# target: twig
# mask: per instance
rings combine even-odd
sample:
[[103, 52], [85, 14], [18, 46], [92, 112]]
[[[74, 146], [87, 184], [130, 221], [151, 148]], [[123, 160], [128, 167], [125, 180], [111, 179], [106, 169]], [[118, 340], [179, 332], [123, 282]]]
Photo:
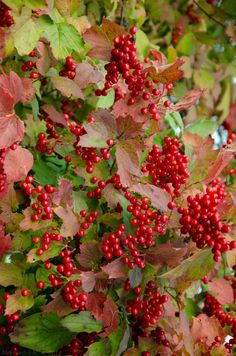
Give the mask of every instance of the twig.
[[120, 26], [123, 26], [124, 14], [124, 4], [125, 0], [122, 0], [121, 5], [121, 15], [120, 22]]
[[202, 5], [198, 5], [200, 4], [195, 0], [193, 0], [193, 1], [202, 12], [209, 18], [220, 25], [225, 28], [225, 25], [215, 18], [210, 14], [209, 13], [205, 11], [205, 9], [200, 6]]

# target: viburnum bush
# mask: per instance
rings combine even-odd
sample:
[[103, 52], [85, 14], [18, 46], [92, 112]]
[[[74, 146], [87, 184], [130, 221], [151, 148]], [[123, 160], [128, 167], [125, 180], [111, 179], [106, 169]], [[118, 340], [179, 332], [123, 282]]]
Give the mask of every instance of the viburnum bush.
[[[188, 123], [188, 114], [210, 94], [203, 88], [191, 88], [186, 63], [189, 58], [177, 58], [175, 48], [170, 45], [167, 52], [148, 40], [144, 32], [134, 25], [124, 24], [122, 11], [120, 25], [105, 16], [99, 25], [84, 15], [78, 2], [9, 0], [0, 3], [0, 284], [0, 355], [84, 355], [125, 356], [232, 355], [236, 354], [236, 207], [236, 141], [232, 126], [226, 125], [225, 139], [216, 140], [222, 129], [222, 116], [201, 117]], [[175, 46], [183, 34], [183, 27], [177, 20], [170, 30], [169, 41]], [[203, 23], [195, 12], [194, 2], [188, 2], [186, 13], [191, 27]], [[190, 87], [182, 96], [176, 95], [175, 87], [178, 82]], [[214, 1], [207, 1], [207, 6], [218, 9]], [[86, 3], [88, 14], [91, 7]], [[209, 19], [214, 21], [214, 12]]]

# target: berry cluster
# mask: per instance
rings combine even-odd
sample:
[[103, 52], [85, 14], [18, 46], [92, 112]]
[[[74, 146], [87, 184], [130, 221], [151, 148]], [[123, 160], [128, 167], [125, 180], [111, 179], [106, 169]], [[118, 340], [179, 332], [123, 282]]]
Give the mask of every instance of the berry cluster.
[[31, 216], [32, 221], [36, 221], [35, 222], [40, 220], [40, 218], [44, 220], [49, 220], [53, 219], [53, 215], [52, 208], [50, 205], [49, 200], [49, 195], [55, 192], [55, 188], [51, 185], [47, 184], [44, 187], [40, 185], [33, 187], [34, 179], [32, 176], [27, 176], [24, 182], [21, 183], [21, 186], [24, 191], [27, 195], [31, 195], [36, 201], [30, 205], [33, 211], [33, 213]]
[[14, 21], [11, 15], [11, 11], [10, 8], [1, 1], [0, 2], [0, 27], [10, 27], [14, 22]]
[[[38, 246], [38, 250], [36, 252], [38, 256], [41, 256], [46, 251], [50, 248], [50, 243], [53, 241], [59, 242], [62, 241], [62, 236], [59, 234], [52, 232], [53, 233], [44, 232], [42, 238], [35, 236], [33, 237], [32, 242]], [[40, 246], [41, 244], [41, 248]]]
[[[118, 83], [119, 79], [122, 78], [125, 82], [130, 93], [127, 101], [128, 105], [134, 105], [139, 98], [148, 104], [141, 108], [141, 114], [145, 115], [149, 114], [153, 120], [157, 121], [161, 118], [158, 112], [158, 107], [155, 101], [159, 101], [163, 95], [156, 86], [157, 80], [151, 80], [148, 73], [143, 66], [143, 65], [138, 59], [136, 53], [137, 48], [134, 40], [134, 36], [137, 30], [134, 26], [130, 30], [130, 34], [123, 34], [114, 38], [114, 49], [112, 49], [110, 62], [105, 65], [107, 73], [105, 77], [106, 81], [103, 89], [97, 89], [94, 93], [98, 96], [106, 96], [110, 88]], [[116, 91], [116, 101], [123, 96], [120, 87]], [[169, 100], [167, 100], [163, 103], [166, 108], [171, 104]], [[167, 90], [173, 88], [171, 83], [166, 86]], [[148, 56], [143, 62], [148, 63], [149, 59]], [[155, 54], [155, 51], [150, 51], [150, 55]]]
[[80, 213], [81, 217], [85, 218], [83, 222], [81, 222], [80, 227], [77, 234], [80, 238], [84, 236], [86, 231], [95, 220], [98, 216], [98, 212], [96, 211], [92, 211], [89, 215], [85, 210], [81, 210]]
[[213, 296], [211, 294], [207, 293], [205, 297], [204, 306], [204, 307], [203, 311], [209, 316], [210, 316], [214, 315], [220, 322], [223, 328], [226, 325], [232, 328], [231, 329], [231, 330], [233, 338], [231, 338], [228, 342], [224, 344], [225, 348], [232, 352], [236, 351], [236, 347], [234, 347], [234, 345], [236, 345], [236, 318], [232, 316], [222, 308], [222, 304]]
[[198, 248], [203, 248], [207, 245], [211, 247], [213, 252], [215, 261], [221, 261], [221, 253], [236, 248], [236, 241], [228, 241], [222, 234], [230, 232], [230, 225], [224, 224], [217, 209], [218, 205], [225, 200], [227, 194], [225, 190], [225, 185], [220, 183], [220, 179], [216, 179], [211, 182], [211, 185], [206, 188], [206, 194], [197, 194], [194, 196], [187, 196], [187, 209], [182, 207], [178, 208], [178, 212], [183, 216], [179, 219], [182, 226], [181, 231], [182, 234], [188, 234], [196, 244]]
[[121, 238], [123, 237], [125, 229], [125, 227], [122, 223], [120, 226], [119, 224], [118, 230], [114, 233], [109, 233], [104, 236], [102, 250], [103, 248], [104, 257], [109, 260], [110, 259], [113, 257], [119, 257], [123, 255], [124, 251], [122, 248], [121, 243]]
[[66, 59], [66, 61], [64, 69], [59, 72], [59, 75], [65, 77], [67, 77], [72, 80], [75, 78], [76, 74], [76, 66], [74, 62], [72, 57], [71, 56], [67, 56]]
[[[4, 304], [0, 303], [0, 316], [1, 320], [0, 331], [0, 346], [2, 345], [5, 340], [6, 343], [6, 339], [9, 343], [9, 340], [8, 335], [14, 331], [15, 325], [18, 321], [21, 315], [17, 312], [14, 313], [9, 315], [5, 315], [5, 308]], [[5, 346], [5, 352], [10, 355], [17, 356], [19, 355], [19, 346], [14, 344], [10, 344]], [[5, 293], [2, 298], [6, 301], [10, 295], [9, 293]]]
[[141, 287], [140, 290], [140, 296], [134, 298], [128, 301], [128, 304], [126, 308], [127, 313], [132, 314], [133, 318], [138, 319], [139, 322], [142, 328], [145, 329], [157, 323], [158, 319], [163, 315], [163, 304], [167, 302], [169, 296], [165, 295], [161, 295], [158, 291], [157, 284], [153, 281], [149, 281], [146, 285], [143, 295], [141, 295]]
[[46, 133], [42, 132], [41, 131], [38, 135], [38, 140], [35, 149], [43, 153], [48, 155], [52, 154], [57, 141], [60, 137], [60, 135], [55, 129], [55, 125], [60, 126], [60, 124], [56, 124], [52, 121], [47, 113], [43, 112], [41, 116], [42, 119], [47, 122], [46, 127], [47, 128]]
[[77, 334], [76, 338], [73, 340], [61, 350], [60, 355], [64, 355], [81, 356], [85, 355], [88, 349], [89, 345], [90, 345], [95, 342], [97, 335], [95, 332], [89, 334], [85, 332]]
[[195, 8], [194, 4], [190, 4], [187, 8], [187, 9], [186, 13], [189, 18], [189, 20], [193, 23], [200, 23], [201, 21], [201, 19], [195, 14], [194, 13], [194, 8]]
[[[31, 60], [28, 60], [24, 63], [26, 64], [23, 64], [21, 68], [23, 72], [27, 72], [32, 70], [36, 65], [36, 63]], [[30, 78], [34, 79], [38, 79], [39, 74], [37, 73], [39, 72], [33, 71], [30, 74]], [[36, 56], [36, 52], [35, 51], [31, 51], [33, 52], [30, 52], [29, 56], [32, 57], [32, 54], [35, 54]]]
[[83, 292], [80, 292], [79, 289], [81, 286], [81, 282], [80, 280], [76, 280], [74, 281], [69, 281], [67, 285], [63, 287], [62, 294], [63, 292], [63, 297], [66, 303], [68, 303], [71, 307], [71, 308], [76, 310], [78, 309], [81, 311], [85, 310], [86, 308], [87, 294]]
[[172, 31], [172, 37], [171, 41], [173, 44], [177, 44], [179, 39], [179, 36], [180, 38], [183, 34], [183, 26], [181, 25], [179, 25], [175, 27]]
[[[181, 186], [185, 184], [190, 175], [188, 171], [187, 164], [189, 160], [184, 154], [181, 149], [177, 138], [171, 138], [167, 136], [164, 139], [165, 144], [163, 146], [160, 150], [157, 144], [153, 145], [152, 149], [149, 153], [146, 159], [146, 163], [142, 167], [142, 172], [148, 172], [154, 185], [166, 190], [172, 197], [173, 201], [175, 197], [179, 197], [181, 193]], [[168, 207], [172, 210], [175, 206], [174, 201], [170, 202]]]

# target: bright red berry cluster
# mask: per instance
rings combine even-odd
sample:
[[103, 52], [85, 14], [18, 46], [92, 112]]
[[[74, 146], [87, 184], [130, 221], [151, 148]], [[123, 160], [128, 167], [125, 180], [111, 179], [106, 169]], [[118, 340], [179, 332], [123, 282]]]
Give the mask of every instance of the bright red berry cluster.
[[[190, 175], [187, 166], [189, 160], [187, 156], [185, 156], [181, 149], [177, 138], [164, 137], [164, 143], [162, 149], [159, 149], [158, 145], [154, 144], [152, 149], [149, 153], [146, 159], [146, 163], [142, 167], [142, 172], [148, 172], [154, 185], [166, 190], [172, 197], [173, 201], [175, 197], [179, 197], [181, 193], [181, 186], [185, 184]], [[173, 209], [175, 206], [172, 201], [169, 205], [169, 209]]]
[[139, 325], [144, 329], [148, 328], [156, 324], [158, 320], [163, 314], [163, 306], [168, 300], [168, 295], [161, 295], [158, 290], [156, 283], [153, 281], [149, 281], [146, 285], [143, 295], [142, 296], [140, 287], [138, 291], [140, 296], [134, 297], [133, 299], [129, 300], [126, 309], [127, 313], [132, 314], [133, 318], [139, 320]]
[[52, 232], [53, 233], [44, 232], [42, 238], [35, 236], [33, 237], [32, 242], [38, 246], [38, 250], [36, 252], [38, 256], [41, 256], [46, 251], [50, 248], [50, 244], [52, 241], [56, 241], [57, 242], [62, 241], [62, 236], [59, 234]]
[[79, 291], [79, 290], [81, 286], [81, 281], [79, 280], [75, 280], [73, 281], [69, 281], [67, 285], [63, 287], [62, 291], [64, 300], [69, 304], [70, 304], [71, 308], [76, 310], [78, 309], [81, 311], [85, 310], [86, 308], [87, 294], [83, 292]]
[[180, 38], [183, 34], [183, 26], [181, 25], [179, 25], [175, 27], [172, 31], [172, 37], [171, 41], [173, 44], [177, 44], [179, 39], [179, 36]]
[[201, 20], [194, 12], [195, 6], [194, 4], [190, 4], [187, 8], [187, 9], [186, 13], [189, 18], [189, 20], [193, 23], [200, 23], [201, 21]]
[[180, 222], [182, 226], [181, 233], [189, 235], [196, 244], [198, 248], [203, 248], [206, 246], [212, 247], [212, 252], [213, 252], [215, 261], [221, 261], [221, 254], [229, 250], [236, 248], [236, 241], [228, 241], [222, 234], [230, 232], [230, 226], [222, 221], [219, 213], [217, 209], [219, 204], [224, 201], [227, 194], [225, 190], [225, 185], [220, 183], [219, 179], [216, 179], [211, 182], [211, 185], [206, 188], [206, 194], [197, 194], [194, 196], [188, 196], [187, 201], [187, 208], [179, 207], [178, 211], [182, 216]]
[[[3, 339], [8, 341], [9, 342], [10, 340], [8, 335], [14, 331], [15, 325], [18, 321], [21, 315], [17, 312], [7, 315], [5, 313], [5, 308], [4, 304], [0, 303], [0, 316], [1, 320], [0, 333], [0, 346], [4, 343]], [[12, 344], [6, 345], [4, 350], [7, 354], [15, 356], [19, 356], [19, 346], [11, 343]], [[3, 295], [3, 299], [6, 300], [8, 299], [10, 295], [8, 292]]]
[[65, 77], [67, 77], [72, 80], [75, 78], [76, 74], [76, 66], [74, 62], [72, 57], [71, 56], [67, 56], [66, 59], [65, 68], [59, 72], [59, 75]]
[[0, 27], [10, 27], [14, 22], [14, 21], [11, 15], [11, 11], [9, 7], [0, 1]]

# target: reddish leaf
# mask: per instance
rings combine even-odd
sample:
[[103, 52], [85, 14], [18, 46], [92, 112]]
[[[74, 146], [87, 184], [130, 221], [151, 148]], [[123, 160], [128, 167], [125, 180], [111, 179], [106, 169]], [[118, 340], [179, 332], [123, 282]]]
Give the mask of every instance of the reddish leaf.
[[139, 183], [135, 185], [134, 185], [129, 189], [132, 191], [138, 193], [143, 197], [143, 196], [149, 198], [153, 206], [157, 209], [164, 211], [168, 210], [167, 206], [171, 199], [169, 194], [165, 191], [162, 189], [150, 184], [143, 184]]
[[[0, 93], [1, 97], [0, 106], [0, 117], [5, 116], [5, 114], [8, 118], [11, 115], [13, 115], [13, 107], [15, 102], [13, 97], [11, 93], [8, 90], [8, 89], [2, 86], [1, 87], [1, 82], [0, 85]], [[4, 118], [5, 120], [7, 119], [5, 118]]]
[[100, 261], [101, 257], [102, 256], [98, 246], [98, 243], [96, 242], [87, 242], [89, 243], [85, 243], [80, 246], [80, 254], [77, 254], [76, 257], [77, 261], [81, 264], [80, 265], [86, 269], [92, 269], [96, 263]]
[[38, 70], [41, 75], [45, 76], [50, 67], [51, 63], [52, 53], [49, 53], [49, 47], [44, 44], [43, 42], [39, 41], [37, 45], [37, 50], [40, 56], [37, 60], [36, 62], [36, 66]]
[[222, 304], [230, 304], [234, 302], [234, 295], [232, 286], [224, 279], [220, 279], [222, 280], [217, 280], [210, 284], [208, 284], [208, 290], [215, 295], [218, 301]]
[[[1, 138], [0, 143], [0, 149], [2, 149], [8, 147], [14, 143], [19, 142], [23, 139], [24, 135], [25, 129], [23, 122], [24, 121], [19, 120], [13, 112], [12, 114], [8, 114], [3, 116], [0, 116], [0, 134]], [[5, 99], [1, 95], [1, 89], [0, 87], [0, 91], [1, 101]], [[0, 105], [0, 112], [1, 110], [1, 103]]]
[[65, 207], [66, 205], [70, 205], [70, 207], [73, 203], [72, 192], [73, 187], [71, 183], [68, 179], [62, 178], [60, 178], [59, 181], [59, 187], [56, 191], [52, 196], [52, 200], [55, 205], [59, 205]]
[[30, 208], [29, 207], [25, 209], [24, 208], [23, 215], [24, 213], [24, 218], [20, 223], [20, 230], [23, 231], [31, 230], [34, 231], [44, 228], [50, 225], [52, 221], [48, 220], [42, 220], [37, 222], [33, 222], [31, 219], [31, 217], [32, 213]]
[[34, 94], [35, 90], [32, 84], [32, 80], [28, 78], [20, 78], [15, 72], [11, 71], [9, 75], [1, 75], [0, 78], [0, 87], [2, 87], [10, 93], [14, 100], [14, 104], [20, 101], [23, 102], [29, 101], [33, 94]]
[[0, 260], [6, 252], [10, 249], [12, 245], [12, 241], [10, 235], [10, 234], [5, 235], [4, 225], [0, 220]]
[[141, 108], [146, 107], [147, 107], [147, 102], [140, 97], [134, 99], [136, 100], [134, 105], [129, 105], [127, 102], [127, 98], [122, 98], [114, 103], [113, 108], [113, 112], [115, 116], [115, 117], [119, 118], [119, 116], [124, 117], [131, 116], [133, 120], [137, 123], [143, 123], [147, 121], [148, 119], [147, 115], [145, 115], [141, 114]]
[[91, 84], [95, 84], [102, 80], [104, 78], [103, 77], [100, 71], [99, 71], [94, 67], [90, 64], [86, 62], [81, 62], [83, 63], [79, 63], [76, 67], [76, 75], [74, 79], [74, 81], [78, 84], [81, 89], [85, 89]]
[[90, 57], [107, 61], [110, 60], [111, 55], [110, 53], [113, 46], [113, 40], [115, 37], [126, 33], [120, 26], [111, 21], [104, 18], [100, 27], [96, 25], [89, 28], [83, 35], [84, 40], [89, 43], [92, 49], [89, 51], [88, 55]]
[[126, 138], [131, 138], [136, 136], [142, 132], [143, 123], [139, 123], [135, 121], [132, 117], [133, 116], [125, 116], [127, 117], [121, 116], [122, 117], [118, 116], [116, 121], [117, 125], [117, 132], [119, 137]]
[[187, 94], [175, 104], [171, 105], [167, 112], [171, 112], [180, 111], [184, 110], [194, 105], [200, 98], [203, 94], [204, 94], [205, 90], [198, 89], [194, 89], [190, 91]]
[[180, 262], [185, 255], [187, 251], [187, 247], [183, 244], [177, 244], [165, 243], [167, 244], [162, 244], [157, 246], [152, 250], [147, 252], [145, 260], [153, 265], [165, 265], [170, 267], [174, 267], [180, 263]]
[[180, 67], [184, 64], [184, 60], [182, 59], [177, 59], [175, 63], [163, 66], [157, 67], [153, 66], [146, 68], [146, 70], [151, 78], [160, 82], [164, 84], [168, 84], [173, 83], [183, 77], [184, 72], [178, 68]]
[[114, 118], [109, 111], [102, 109], [101, 109], [95, 112], [94, 114], [95, 122], [93, 123], [88, 123], [84, 124], [84, 127], [87, 133], [84, 135], [80, 137], [80, 139], [79, 144], [84, 147], [107, 147], [107, 143], [106, 142], [108, 138], [110, 138], [114, 137], [116, 130], [116, 124]]
[[133, 139], [131, 139], [124, 141], [120, 140], [116, 145], [116, 158], [118, 169], [118, 173], [120, 176], [120, 180], [122, 185], [130, 187], [135, 181], [135, 177], [140, 177], [141, 173], [140, 168], [140, 156], [143, 149], [143, 145], [137, 140]]
[[109, 208], [115, 208], [120, 201], [118, 196], [118, 192], [114, 187], [112, 184], [107, 184], [105, 188], [102, 190], [102, 194], [105, 198], [107, 202]]
[[48, 303], [49, 304], [43, 306], [41, 309], [42, 311], [46, 313], [53, 312], [57, 313], [58, 316], [62, 317], [69, 314], [74, 311], [74, 310], [70, 308], [69, 304], [65, 302], [62, 296], [61, 291], [57, 291], [51, 295], [51, 297], [54, 299]]
[[77, 98], [84, 99], [84, 96], [82, 91], [78, 85], [72, 80], [68, 79], [70, 78], [63, 77], [57, 76], [59, 77], [52, 77], [51, 80], [56, 89], [57, 89], [64, 95], [68, 97], [72, 96], [76, 96]]
[[128, 272], [124, 264], [120, 259], [117, 259], [113, 261], [105, 265], [106, 266], [101, 267], [102, 271], [109, 275], [109, 279], [115, 278], [127, 278]]
[[83, 290], [87, 293], [92, 292], [94, 288], [96, 283], [96, 276], [94, 272], [90, 271], [85, 271], [87, 272], [81, 272], [81, 276], [82, 286]]
[[211, 165], [208, 170], [208, 174], [206, 178], [204, 178], [203, 183], [207, 184], [211, 182], [213, 179], [217, 178], [226, 166], [228, 166], [229, 163], [233, 157], [233, 150], [232, 150], [222, 149], [224, 150], [220, 150], [218, 155], [216, 159]]
[[52, 121], [59, 124], [64, 125], [62, 126], [67, 127], [68, 125], [67, 121], [65, 119], [63, 114], [59, 112], [51, 105], [43, 105], [42, 108], [49, 116]]
[[193, 322], [191, 330], [192, 336], [194, 340], [195, 341], [201, 338], [205, 339], [207, 344], [209, 345], [213, 342], [215, 337], [218, 336], [222, 337], [222, 339], [224, 339], [226, 335], [219, 321], [216, 317], [212, 316], [213, 317], [209, 317], [205, 314], [201, 314], [196, 317], [193, 317]]
[[90, 312], [97, 320], [101, 320], [101, 316], [103, 312], [104, 303], [106, 299], [106, 296], [102, 293], [98, 292], [96, 293], [92, 293], [88, 294], [86, 304], [86, 310], [90, 311]]
[[16, 150], [12, 150], [10, 149], [7, 153], [5, 157], [4, 164], [4, 170], [7, 176], [7, 182], [10, 183], [18, 181], [24, 178], [28, 173], [31, 169], [33, 165], [33, 156], [27, 149], [23, 148], [19, 145]]
[[60, 206], [53, 209], [56, 214], [57, 215], [62, 219], [63, 223], [60, 230], [60, 234], [64, 237], [73, 237], [77, 232], [79, 227], [78, 220], [74, 213], [73, 212], [72, 208], [70, 206], [62, 207]]

